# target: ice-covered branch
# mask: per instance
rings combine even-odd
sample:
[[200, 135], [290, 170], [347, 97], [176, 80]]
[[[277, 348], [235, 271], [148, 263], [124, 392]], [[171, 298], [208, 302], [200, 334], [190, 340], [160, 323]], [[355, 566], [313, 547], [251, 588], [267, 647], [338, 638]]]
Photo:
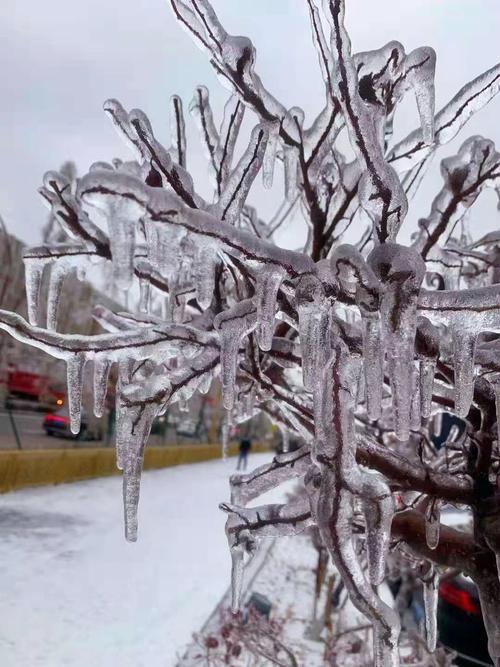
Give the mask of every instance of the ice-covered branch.
[[407, 137], [392, 148], [388, 155], [388, 161], [400, 172], [405, 172], [424, 160], [430, 152], [452, 140], [473, 115], [491, 101], [500, 92], [500, 63], [493, 67], [467, 84], [436, 114], [434, 140], [431, 146], [424, 141], [421, 129], [415, 130]]

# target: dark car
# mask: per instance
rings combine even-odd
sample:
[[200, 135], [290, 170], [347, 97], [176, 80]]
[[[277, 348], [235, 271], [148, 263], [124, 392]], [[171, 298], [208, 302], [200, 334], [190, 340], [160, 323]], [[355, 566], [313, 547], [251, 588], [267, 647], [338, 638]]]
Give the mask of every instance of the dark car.
[[56, 411], [46, 414], [43, 421], [43, 428], [48, 436], [61, 437], [82, 440], [100, 440], [102, 436], [101, 428], [91, 425], [87, 417], [86, 413], [82, 411], [81, 428], [78, 434], [73, 434], [70, 428], [70, 420], [68, 408], [65, 405]]
[[493, 664], [488, 654], [487, 641], [487, 636], [482, 615], [477, 589], [475, 585], [469, 578], [462, 575], [459, 575], [451, 579], [446, 579], [441, 582], [439, 588], [438, 614], [437, 618], [438, 624], [439, 639], [442, 644], [457, 653], [456, 664], [466, 667], [471, 667], [479, 665], [489, 666]]

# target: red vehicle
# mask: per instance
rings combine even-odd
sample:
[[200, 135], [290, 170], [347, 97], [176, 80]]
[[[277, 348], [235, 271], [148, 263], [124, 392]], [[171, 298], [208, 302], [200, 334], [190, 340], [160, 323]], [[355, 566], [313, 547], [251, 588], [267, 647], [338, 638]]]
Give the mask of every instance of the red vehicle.
[[64, 392], [57, 391], [52, 388], [48, 377], [37, 373], [20, 370], [14, 367], [8, 369], [7, 378], [7, 388], [10, 396], [38, 402], [44, 402], [49, 404], [62, 405], [64, 402]]
[[76, 435], [71, 432], [69, 412], [67, 406], [62, 406], [57, 410], [44, 416], [43, 427], [48, 436], [68, 438], [82, 440], [98, 440], [102, 439], [102, 431], [98, 424], [94, 423], [91, 424], [87, 417], [87, 414], [82, 409], [82, 415], [80, 432]]

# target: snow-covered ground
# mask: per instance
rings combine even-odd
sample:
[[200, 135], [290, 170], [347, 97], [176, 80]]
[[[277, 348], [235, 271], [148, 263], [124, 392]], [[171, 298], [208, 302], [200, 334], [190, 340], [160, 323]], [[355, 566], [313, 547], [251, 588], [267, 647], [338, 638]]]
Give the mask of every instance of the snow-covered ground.
[[[228, 477], [234, 467], [234, 459], [226, 462], [220, 460], [144, 473], [141, 496], [139, 542], [126, 544], [123, 535], [120, 477], [14, 492], [0, 497], [0, 666], [5, 667], [172, 667], [193, 633], [200, 628], [229, 585], [230, 561], [224, 533], [225, 516], [217, 509], [218, 502], [228, 498]], [[261, 454], [250, 457], [252, 467], [268, 461], [272, 454]]]

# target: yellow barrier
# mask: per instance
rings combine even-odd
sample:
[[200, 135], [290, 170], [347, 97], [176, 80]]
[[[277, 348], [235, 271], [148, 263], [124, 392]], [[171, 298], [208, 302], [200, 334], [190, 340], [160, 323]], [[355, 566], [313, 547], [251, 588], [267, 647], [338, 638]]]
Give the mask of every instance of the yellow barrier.
[[[32, 486], [58, 484], [118, 474], [115, 459], [115, 452], [113, 448], [89, 448], [87, 449], [68, 449], [13, 451], [0, 451], [0, 493]], [[154, 469], [199, 462], [220, 458], [220, 445], [211, 445], [185, 444], [185, 445], [145, 448], [144, 469]], [[261, 452], [270, 449], [265, 444], [254, 443], [252, 451]], [[237, 445], [231, 445], [228, 452], [230, 456], [236, 455], [238, 449]]]

